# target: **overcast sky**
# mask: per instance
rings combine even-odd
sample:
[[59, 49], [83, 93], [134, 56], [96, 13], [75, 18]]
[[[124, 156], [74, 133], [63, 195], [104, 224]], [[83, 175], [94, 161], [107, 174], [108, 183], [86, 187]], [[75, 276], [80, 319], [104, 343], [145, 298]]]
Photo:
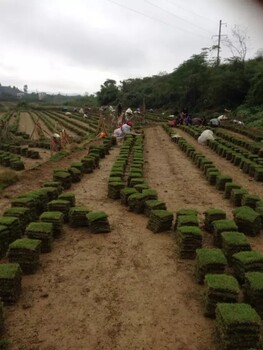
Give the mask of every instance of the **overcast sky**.
[[[257, 50], [263, 48], [263, 7], [257, 1], [247, 0], [85, 0], [0, 0], [0, 84], [5, 85], [14, 85], [22, 89], [24, 84], [28, 85], [30, 91], [72, 94], [94, 93], [100, 89], [100, 85], [107, 79], [114, 79], [118, 82], [125, 79], [155, 75], [165, 71], [169, 73], [194, 54], [200, 53], [202, 48], [216, 44], [218, 31], [220, 18], [226, 24], [222, 25], [222, 34], [229, 35], [235, 24], [247, 30], [249, 49], [247, 57], [254, 57]], [[222, 56], [231, 55], [226, 48], [222, 48]]]

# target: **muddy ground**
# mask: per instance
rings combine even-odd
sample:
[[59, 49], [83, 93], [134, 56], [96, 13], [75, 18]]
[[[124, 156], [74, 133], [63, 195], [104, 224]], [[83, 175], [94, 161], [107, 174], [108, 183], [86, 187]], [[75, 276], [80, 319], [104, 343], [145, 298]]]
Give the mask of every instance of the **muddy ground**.
[[[11, 342], [11, 350], [76, 350], [149, 350], [212, 350], [216, 348], [213, 335], [214, 321], [203, 317], [203, 286], [197, 285], [194, 276], [194, 261], [179, 259], [173, 231], [155, 235], [146, 228], [148, 218], [130, 212], [118, 202], [107, 198], [107, 182], [112, 165], [119, 152], [119, 148], [115, 147], [105, 159], [101, 160], [100, 169], [96, 169], [94, 173], [86, 175], [79, 184], [74, 184], [70, 190], [76, 194], [77, 205], [83, 205], [93, 210], [103, 210], [108, 213], [112, 230], [110, 234], [95, 235], [84, 229], [72, 229], [65, 225], [63, 236], [55, 241], [52, 253], [41, 255], [41, 266], [35, 275], [23, 276], [23, 293], [18, 303], [5, 309], [6, 336]], [[152, 188], [157, 190], [159, 198], [165, 202], [169, 210], [175, 213], [180, 208], [197, 208], [200, 214], [200, 222], [204, 210], [210, 207], [218, 207], [226, 210], [229, 217], [233, 208], [214, 187], [209, 186], [202, 173], [169, 138], [161, 127], [156, 126], [145, 130], [145, 178]], [[74, 157], [82, 157], [87, 151], [83, 151], [62, 161], [56, 165], [46, 164], [31, 172], [26, 172], [20, 182], [5, 191], [1, 200], [0, 211], [9, 206], [11, 197], [21, 192], [37, 187], [52, 177], [52, 167], [62, 167], [70, 164]], [[180, 133], [212, 160], [218, 168], [222, 167], [237, 182], [248, 188], [251, 192], [262, 193], [262, 184], [255, 183], [224, 159], [220, 158], [208, 148], [198, 145], [194, 139], [180, 131]], [[256, 250], [263, 251], [261, 237], [251, 238], [251, 243]], [[211, 237], [206, 234], [204, 238], [204, 246], [211, 246]]]

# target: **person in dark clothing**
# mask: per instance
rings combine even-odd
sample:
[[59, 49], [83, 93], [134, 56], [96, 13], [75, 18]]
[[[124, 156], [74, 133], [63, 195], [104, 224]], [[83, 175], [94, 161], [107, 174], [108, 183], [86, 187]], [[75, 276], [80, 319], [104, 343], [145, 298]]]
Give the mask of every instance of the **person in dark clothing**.
[[123, 110], [121, 103], [119, 103], [117, 107], [117, 111], [118, 117], [122, 114], [122, 110]]

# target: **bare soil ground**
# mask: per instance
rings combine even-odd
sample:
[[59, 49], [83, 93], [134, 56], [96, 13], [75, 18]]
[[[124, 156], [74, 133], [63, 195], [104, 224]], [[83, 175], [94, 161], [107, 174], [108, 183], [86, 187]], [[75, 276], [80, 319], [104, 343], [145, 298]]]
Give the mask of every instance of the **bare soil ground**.
[[[16, 305], [6, 307], [6, 336], [11, 342], [11, 350], [76, 350], [149, 350], [212, 350], [216, 348], [213, 337], [214, 321], [204, 317], [202, 299], [203, 287], [196, 284], [194, 276], [194, 261], [179, 259], [173, 231], [155, 235], [146, 228], [148, 218], [130, 212], [118, 202], [107, 198], [107, 182], [112, 165], [120, 149], [115, 147], [94, 173], [85, 175], [80, 184], [74, 184], [70, 190], [76, 194], [77, 205], [83, 205], [93, 210], [102, 210], [108, 213], [112, 230], [110, 234], [97, 235], [91, 234], [85, 229], [71, 229], [66, 224], [62, 237], [54, 242], [54, 248], [51, 253], [41, 255], [41, 266], [35, 275], [23, 277], [23, 294]], [[198, 208], [202, 221], [202, 212], [209, 207], [219, 207], [226, 210], [230, 217], [232, 208], [229, 202], [223, 198], [222, 194], [208, 185], [202, 174], [176, 145], [172, 143], [161, 127], [156, 126], [145, 130], [145, 177], [150, 186], [158, 191], [159, 198], [167, 204], [168, 209], [175, 213], [180, 208]], [[52, 177], [52, 168], [67, 166], [73, 159], [85, 155], [85, 150], [54, 164], [48, 163], [32, 171], [25, 172], [20, 182], [5, 191], [0, 206], [1, 211], [10, 204], [10, 196], [14, 197], [18, 193], [36, 188]], [[246, 177], [238, 169], [216, 155], [209, 149], [199, 145], [189, 135], [179, 132], [219, 166], [241, 183], [246, 182]], [[255, 249], [263, 251], [263, 245], [258, 237], [250, 239]], [[246, 185], [254, 185], [253, 189], [260, 189], [262, 185], [247, 180]], [[211, 240], [209, 236], [205, 235], [204, 245], [211, 246]]]

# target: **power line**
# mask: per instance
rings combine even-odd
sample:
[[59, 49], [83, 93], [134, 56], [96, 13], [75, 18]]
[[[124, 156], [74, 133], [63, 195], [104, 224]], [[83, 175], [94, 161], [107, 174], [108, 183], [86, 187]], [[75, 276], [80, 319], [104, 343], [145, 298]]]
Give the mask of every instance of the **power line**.
[[107, 1], [114, 4], [118, 6], [126, 9], [133, 12], [141, 15], [150, 19], [158, 22], [173, 28], [184, 32], [187, 32], [193, 35], [197, 36], [197, 35], [204, 38], [205, 37], [201, 35], [190, 31], [189, 30], [174, 26], [174, 25], [169, 24], [169, 23], [156, 18], [148, 15], [144, 13], [126, 6], [114, 1], [115, 0], [105, 0]]
[[187, 23], [200, 29], [210, 34], [212, 33], [207, 30], [189, 21], [188, 20], [173, 13], [155, 4], [154, 4], [148, 0], [144, 0], [144, 1], [152, 6], [157, 8], [175, 17], [180, 19], [181, 20], [182, 20]]

